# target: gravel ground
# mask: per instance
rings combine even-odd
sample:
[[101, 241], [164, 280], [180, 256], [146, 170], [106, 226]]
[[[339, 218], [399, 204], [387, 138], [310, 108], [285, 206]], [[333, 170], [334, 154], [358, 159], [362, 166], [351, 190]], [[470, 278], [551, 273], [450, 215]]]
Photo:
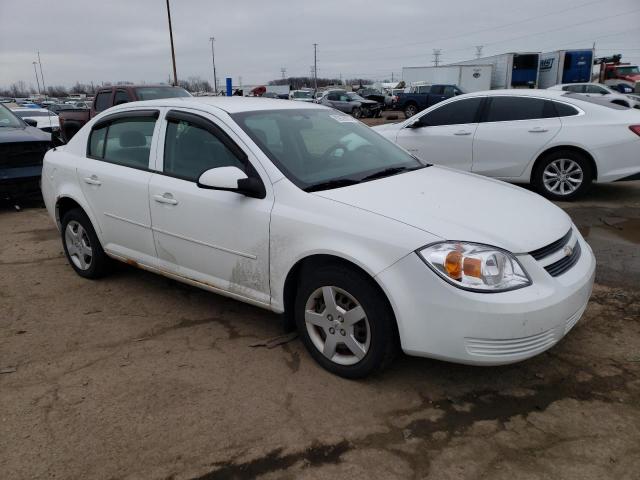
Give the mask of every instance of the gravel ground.
[[74, 274], [63, 256], [59, 235], [43, 209], [34, 207], [17, 212], [5, 206], [0, 213], [0, 479], [62, 478], [67, 479], [223, 479], [246, 478], [283, 479], [477, 479], [640, 479], [640, 182], [597, 186], [584, 201], [562, 205], [581, 229], [598, 256], [597, 284], [586, 314], [567, 337], [548, 352], [518, 365], [487, 368], [463, 366], [425, 359], [402, 357], [381, 375], [362, 381], [349, 381], [330, 375], [315, 365], [297, 339], [272, 348], [251, 346], [283, 335], [279, 316], [123, 265], [112, 276], [100, 281], [87, 281]]

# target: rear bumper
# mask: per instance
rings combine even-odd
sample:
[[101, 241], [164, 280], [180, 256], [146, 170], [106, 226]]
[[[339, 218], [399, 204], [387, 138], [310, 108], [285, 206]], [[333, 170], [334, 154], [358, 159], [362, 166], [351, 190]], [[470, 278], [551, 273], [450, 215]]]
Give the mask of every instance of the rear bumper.
[[495, 294], [470, 292], [459, 289], [441, 280], [414, 254], [410, 254], [377, 276], [387, 293], [395, 312], [403, 350], [408, 354], [436, 358], [459, 363], [482, 365], [496, 365], [512, 363], [532, 357], [553, 346], [570, 331], [585, 311], [592, 289], [595, 273], [595, 259], [589, 245], [579, 236], [582, 255], [573, 267], [558, 277], [552, 277], [529, 255], [517, 256], [533, 280], [533, 285], [517, 290]]

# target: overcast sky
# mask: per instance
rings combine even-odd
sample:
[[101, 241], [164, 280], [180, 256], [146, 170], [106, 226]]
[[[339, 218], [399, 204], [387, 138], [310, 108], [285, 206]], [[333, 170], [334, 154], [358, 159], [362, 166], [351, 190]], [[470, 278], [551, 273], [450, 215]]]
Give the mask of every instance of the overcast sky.
[[[476, 45], [483, 45], [484, 56], [513, 51], [547, 51], [564, 48], [591, 47], [595, 41], [598, 56], [621, 52], [625, 61], [640, 62], [640, 0], [459, 0], [455, 1], [397, 0], [324, 0], [319, 2], [280, 0], [262, 1], [172, 0], [171, 4], [178, 77], [200, 76], [213, 82], [209, 37], [214, 36], [218, 79], [231, 75], [235, 84], [255, 85], [281, 76], [280, 68], [286, 68], [287, 75], [308, 75], [313, 62], [313, 42], [318, 43], [318, 75], [324, 77], [364, 77], [379, 80], [400, 74], [403, 66], [432, 65], [434, 48], [442, 49], [442, 63], [473, 58]], [[0, 87], [21, 80], [35, 85], [33, 62], [39, 49], [47, 85], [71, 85], [76, 81], [98, 83], [102, 81], [166, 82], [172, 72], [165, 0], [0, 0]]]

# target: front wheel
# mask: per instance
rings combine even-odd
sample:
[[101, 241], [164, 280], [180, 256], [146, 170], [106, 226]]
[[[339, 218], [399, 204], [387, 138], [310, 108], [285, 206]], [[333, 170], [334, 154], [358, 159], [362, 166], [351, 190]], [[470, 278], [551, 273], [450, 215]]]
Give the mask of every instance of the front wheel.
[[532, 177], [532, 182], [540, 194], [552, 200], [572, 200], [586, 192], [589, 188], [593, 179], [593, 174], [590, 162], [583, 154], [570, 150], [560, 150], [544, 156], [536, 167]]
[[301, 338], [312, 357], [325, 369], [340, 376], [348, 378], [363, 378], [385, 367], [393, 358], [397, 350], [397, 339], [394, 316], [382, 292], [372, 284], [372, 280], [362, 273], [341, 265], [326, 265], [305, 273], [296, 297], [295, 306], [295, 316], [297, 328]]
[[358, 118], [358, 119], [362, 117], [362, 112], [360, 108], [358, 107], [354, 107], [351, 113], [354, 118]]

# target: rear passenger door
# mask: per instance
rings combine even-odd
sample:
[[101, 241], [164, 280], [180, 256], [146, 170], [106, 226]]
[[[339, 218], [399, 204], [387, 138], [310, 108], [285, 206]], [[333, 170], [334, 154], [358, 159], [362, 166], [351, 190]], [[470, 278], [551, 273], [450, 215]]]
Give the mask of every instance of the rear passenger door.
[[[269, 269], [269, 224], [273, 198], [270, 183], [264, 173], [261, 177], [255, 168], [262, 169], [250, 150], [242, 145], [233, 132], [218, 119], [207, 113], [186, 109], [171, 109], [163, 122], [161, 143], [164, 147], [161, 166], [150, 182], [149, 195], [153, 233], [156, 245], [159, 268], [184, 278], [263, 304], [270, 304]], [[261, 178], [268, 194], [264, 199], [252, 198], [233, 192], [199, 188], [197, 182], [203, 172], [212, 168], [232, 166], [242, 169], [247, 175]]]
[[473, 144], [473, 172], [497, 178], [517, 178], [523, 174], [527, 166], [560, 131], [561, 123], [551, 101], [539, 98], [520, 96], [489, 96], [476, 132]]
[[112, 254], [141, 263], [153, 265], [156, 256], [152, 233], [148, 199], [148, 185], [152, 175], [150, 168], [150, 159], [155, 148], [154, 137], [159, 110], [137, 110], [115, 113], [104, 118], [94, 124], [89, 136], [86, 158], [78, 162], [77, 175], [85, 197], [98, 223], [97, 227], [101, 231], [104, 249]]

